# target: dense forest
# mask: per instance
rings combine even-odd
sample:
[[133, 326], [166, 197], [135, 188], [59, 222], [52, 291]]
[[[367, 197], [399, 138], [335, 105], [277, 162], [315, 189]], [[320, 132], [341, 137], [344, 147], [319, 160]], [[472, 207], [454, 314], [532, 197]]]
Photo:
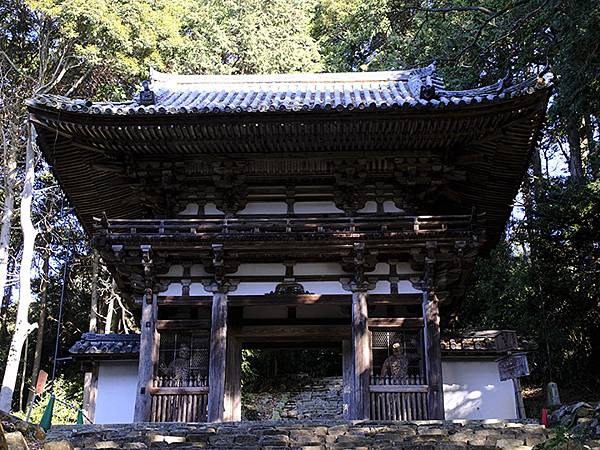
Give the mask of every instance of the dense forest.
[[[105, 268], [92, 251], [64, 195], [38, 151], [25, 108], [25, 99], [44, 93], [96, 100], [128, 98], [139, 89], [150, 68], [181, 73], [222, 74], [386, 70], [427, 65], [435, 61], [448, 86], [465, 88], [539, 75], [555, 84], [546, 122], [502, 241], [488, 257], [479, 261], [466, 298], [450, 324], [457, 329], [511, 328], [539, 346], [531, 357], [532, 375], [527, 382], [538, 387], [551, 380], [578, 398], [598, 399], [600, 382], [600, 45], [600, 4], [593, 0], [41, 0], [1, 0], [0, 5], [0, 116], [2, 148], [0, 246], [0, 361], [3, 380], [0, 409], [25, 410], [30, 388], [40, 368], [56, 375], [56, 386], [67, 400], [79, 403], [82, 377], [74, 364], [58, 364], [54, 372], [56, 336], [59, 332], [58, 358], [67, 356], [67, 349], [84, 331], [128, 332], [136, 329], [135, 319], [122, 301]], [[256, 356], [245, 364], [261, 364]]]

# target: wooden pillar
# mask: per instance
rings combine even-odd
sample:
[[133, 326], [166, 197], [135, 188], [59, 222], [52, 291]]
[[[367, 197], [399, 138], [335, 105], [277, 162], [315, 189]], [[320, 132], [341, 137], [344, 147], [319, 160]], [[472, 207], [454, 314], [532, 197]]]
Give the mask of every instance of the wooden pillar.
[[351, 411], [350, 409], [353, 403], [352, 399], [353, 393], [353, 382], [354, 384], [353, 375], [354, 372], [353, 367], [353, 359], [352, 344], [350, 340], [342, 340], [342, 357], [343, 379], [343, 419], [351, 419]]
[[134, 422], [146, 422], [150, 421], [151, 403], [150, 389], [152, 385], [157, 355], [156, 348], [158, 339], [155, 327], [157, 312], [157, 294], [150, 294], [144, 297], [142, 304], [140, 327], [141, 331], [140, 336], [140, 343], [139, 362], [137, 391], [134, 414]]
[[209, 371], [208, 422], [221, 422], [224, 420], [225, 380], [227, 337], [227, 292], [220, 289], [213, 293], [211, 320], [209, 364]]
[[241, 346], [239, 340], [230, 334], [227, 337], [227, 358], [225, 384], [224, 417], [225, 421], [241, 421]]
[[98, 376], [98, 365], [95, 363], [91, 363], [89, 369], [85, 371], [84, 380], [83, 407], [83, 412], [86, 418], [93, 423], [95, 422], [95, 412], [97, 392]]
[[438, 301], [430, 298], [428, 292], [424, 290], [423, 297], [423, 302], [425, 329], [425, 339], [427, 378], [429, 387], [428, 396], [428, 413], [429, 419], [439, 419], [443, 420], [445, 416], [444, 411], [443, 386], [442, 370], [440, 320]]
[[353, 387], [352, 406], [350, 409], [351, 419], [369, 419], [370, 413], [369, 391], [371, 362], [371, 354], [368, 324], [367, 292], [363, 290], [355, 290], [352, 295], [352, 340], [353, 362]]

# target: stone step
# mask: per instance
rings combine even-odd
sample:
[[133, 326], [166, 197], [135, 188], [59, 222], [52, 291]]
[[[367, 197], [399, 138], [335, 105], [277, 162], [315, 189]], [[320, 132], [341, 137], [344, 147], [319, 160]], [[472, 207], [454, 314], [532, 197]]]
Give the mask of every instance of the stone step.
[[102, 425], [56, 426], [47, 435], [45, 450], [96, 449], [193, 449], [279, 450], [288, 449], [318, 450], [357, 449], [456, 450], [488, 450], [497, 449], [526, 450], [547, 439], [548, 431], [541, 425], [526, 421], [480, 420], [463, 421], [424, 421], [402, 422], [364, 421], [290, 421], [244, 422], [213, 424], [193, 423], [149, 423]]

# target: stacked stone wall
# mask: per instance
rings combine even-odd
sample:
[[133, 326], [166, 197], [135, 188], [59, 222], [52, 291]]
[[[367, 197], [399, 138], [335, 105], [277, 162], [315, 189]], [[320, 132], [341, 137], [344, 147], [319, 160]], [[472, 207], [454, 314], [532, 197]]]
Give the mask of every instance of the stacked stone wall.
[[185, 423], [110, 425], [67, 426], [53, 428], [47, 437], [46, 450], [66, 450], [70, 448], [91, 449], [190, 448], [252, 450], [269, 450], [300, 449], [309, 450], [342, 449], [365, 449], [456, 450], [460, 449], [481, 450], [508, 449], [526, 450], [548, 438], [548, 431], [541, 425], [524, 422], [487, 420], [483, 421], [423, 421], [398, 423], [365, 421], [296, 421], [248, 422], [213, 424], [189, 424]]

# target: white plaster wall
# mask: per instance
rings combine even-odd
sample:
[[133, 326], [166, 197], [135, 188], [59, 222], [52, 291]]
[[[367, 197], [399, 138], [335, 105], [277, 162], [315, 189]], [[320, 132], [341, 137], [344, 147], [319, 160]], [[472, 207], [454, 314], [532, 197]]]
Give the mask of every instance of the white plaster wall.
[[322, 201], [315, 201], [313, 202], [298, 202], [294, 203], [294, 211], [296, 214], [327, 213], [339, 213], [344, 212], [336, 207], [334, 202]]
[[207, 215], [224, 215], [224, 213], [218, 209], [217, 209], [215, 204], [213, 203], [207, 203], [204, 208], [204, 213]]
[[106, 423], [131, 423], [133, 419], [138, 377], [138, 361], [106, 361], [99, 363], [98, 382], [95, 416], [95, 423], [101, 424]]
[[398, 283], [398, 292], [401, 293], [410, 294], [423, 292], [414, 288], [409, 280], [400, 280]]
[[358, 210], [359, 213], [376, 213], [377, 211], [377, 202], [373, 201], [367, 201], [362, 209]]
[[512, 381], [500, 381], [496, 361], [442, 361], [445, 419], [489, 419], [493, 418], [506, 419], [513, 419], [517, 418], [514, 390]]
[[333, 262], [328, 262], [326, 263], [299, 263], [294, 265], [294, 275], [302, 276], [307, 275], [341, 275], [345, 274], [341, 266], [341, 264]]
[[287, 204], [284, 202], [249, 202], [238, 214], [242, 215], [259, 214], [287, 214]]
[[237, 270], [234, 275], [247, 276], [257, 276], [266, 275], [281, 276], [285, 275], [286, 268], [283, 264], [265, 263], [256, 263], [252, 264], [240, 264]]
[[189, 203], [185, 206], [187, 207], [182, 211], [177, 214], [181, 215], [197, 215], [200, 213], [200, 209], [198, 204], [194, 203]]
[[398, 208], [393, 201], [390, 200], [383, 202], [383, 206], [384, 212], [389, 213], [404, 213], [404, 211], [403, 210]]

